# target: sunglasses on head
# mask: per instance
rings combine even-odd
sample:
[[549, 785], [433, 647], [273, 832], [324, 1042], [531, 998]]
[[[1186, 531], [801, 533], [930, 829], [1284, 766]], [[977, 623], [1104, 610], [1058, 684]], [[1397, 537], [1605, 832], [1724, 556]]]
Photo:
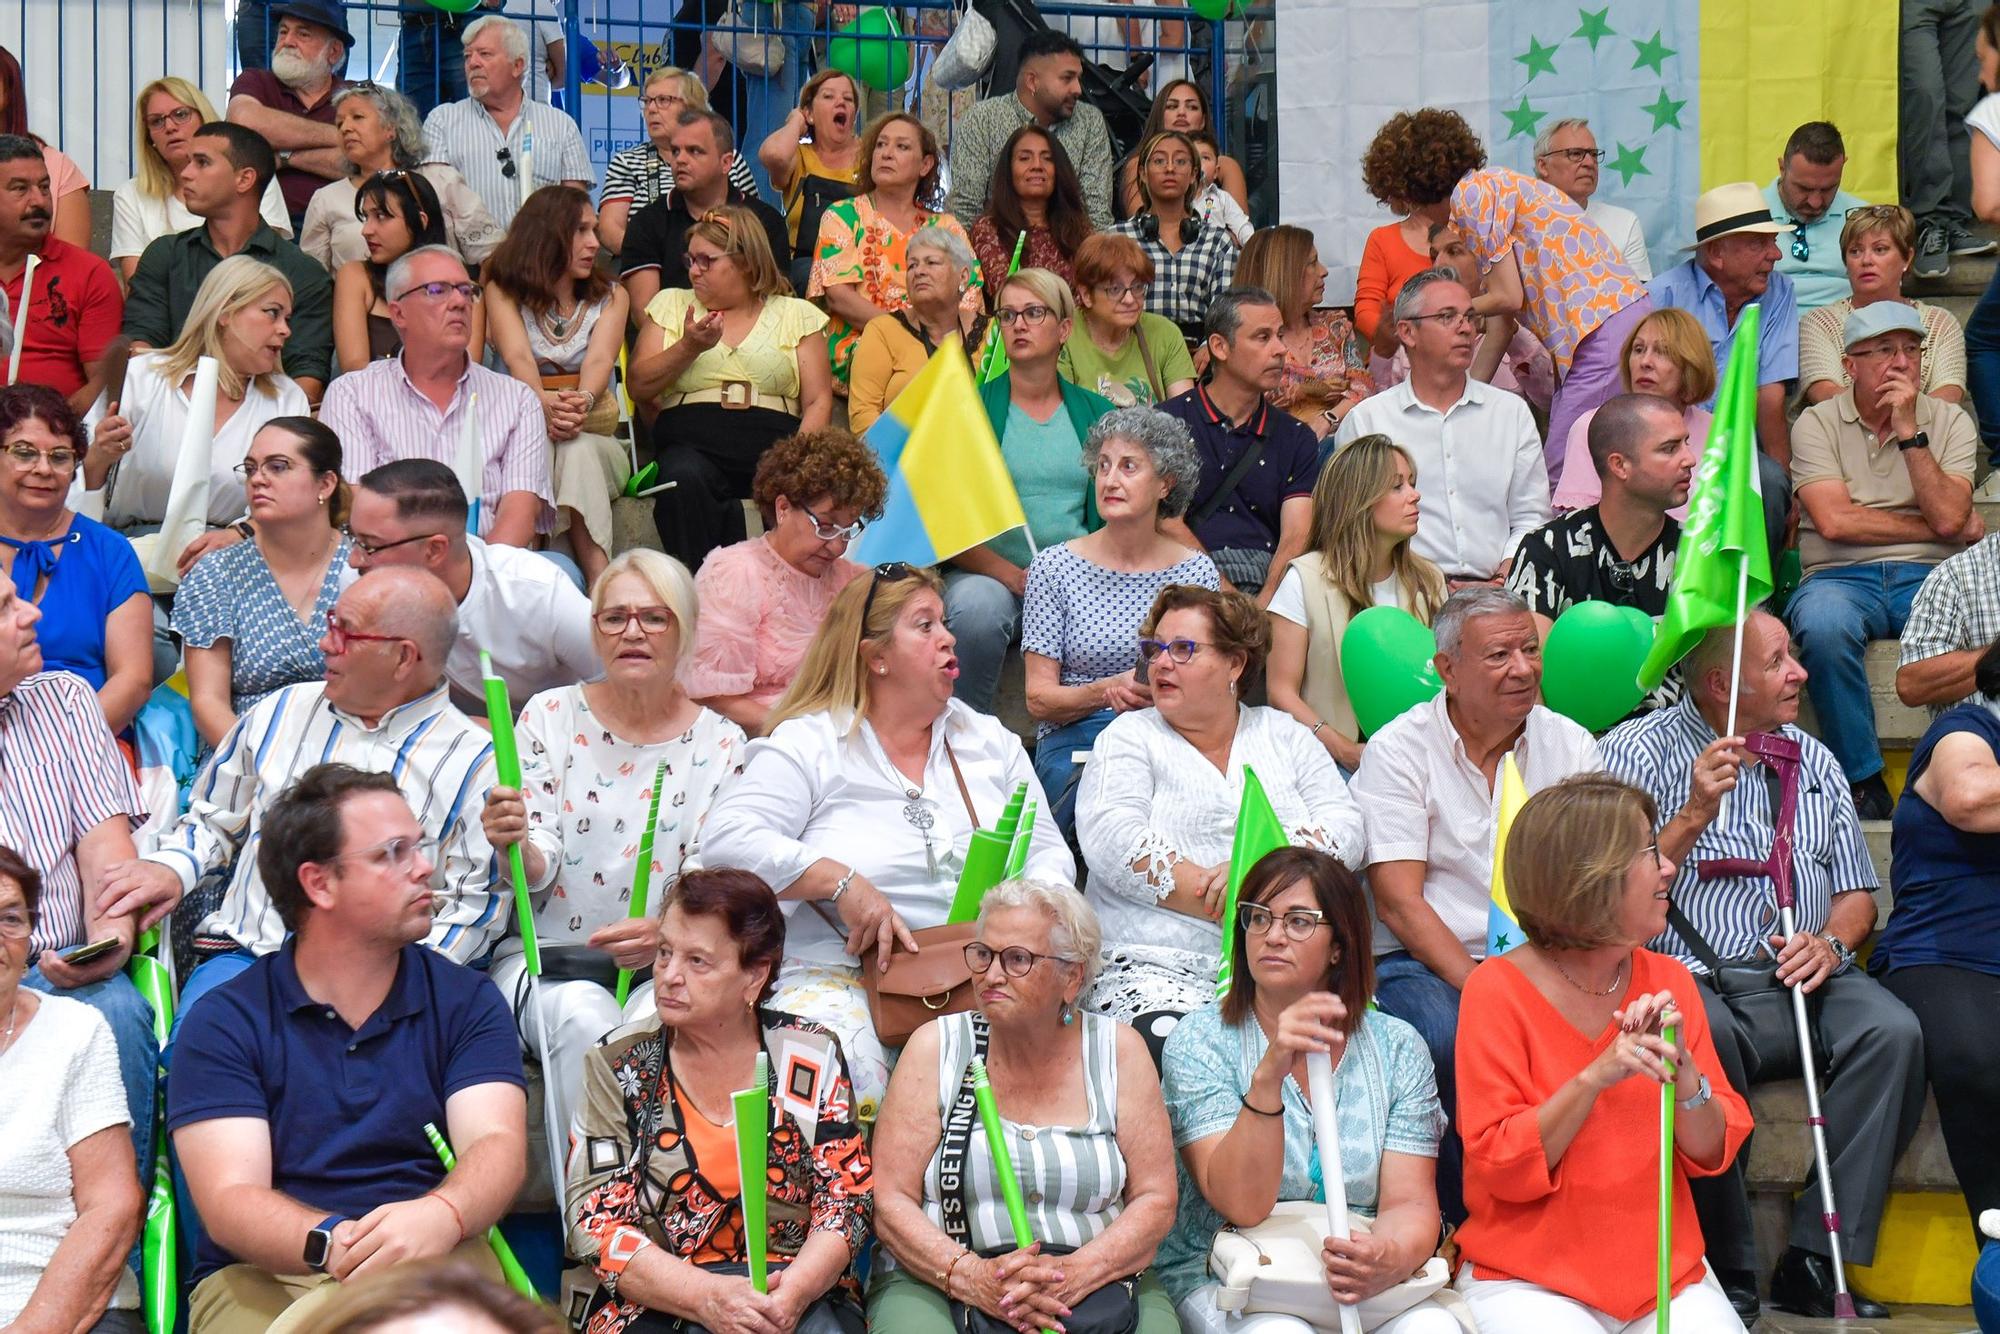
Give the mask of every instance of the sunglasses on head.
[[861, 634], [865, 637], [868, 620], [878, 588], [884, 581], [895, 582], [917, 576], [917, 568], [904, 562], [894, 561], [878, 564], [872, 568], [869, 589], [865, 596], [860, 620]]

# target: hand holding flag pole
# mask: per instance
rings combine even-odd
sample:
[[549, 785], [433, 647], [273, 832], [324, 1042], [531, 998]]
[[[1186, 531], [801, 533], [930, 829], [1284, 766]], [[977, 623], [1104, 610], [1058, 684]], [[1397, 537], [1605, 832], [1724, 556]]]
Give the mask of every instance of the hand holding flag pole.
[[[1307, 1054], [1307, 1074], [1315, 1141], [1325, 1196], [1328, 1236], [1345, 1242], [1351, 1237], [1339, 1140], [1336, 1094], [1332, 1061], [1327, 1053], [1315, 1051]], [[1357, 1307], [1338, 1301], [1341, 1334], [1362, 1334]]]
[[[647, 820], [639, 847], [634, 873], [629, 917], [640, 920], [648, 915], [653, 852], [664, 777], [667, 765], [663, 758], [658, 764], [654, 776]], [[621, 968], [618, 972], [615, 990], [616, 1003], [622, 1010], [627, 1001], [634, 970]]]
[[736, 1150], [744, 1225], [744, 1241], [751, 1285], [756, 1292], [768, 1293], [768, 1140], [771, 1105], [769, 1056], [760, 1050], [755, 1061], [755, 1079], [752, 1087], [732, 1094]]
[[[488, 1228], [485, 1236], [508, 1285], [523, 1296], [538, 1300], [539, 1295], [497, 1226]], [[455, 1154], [434, 1123], [426, 1123], [422, 1129], [448, 1174], [456, 1168]]]
[[[995, 1173], [998, 1178], [1016, 1247], [1023, 1250], [1036, 1243], [1027, 1218], [1024, 1201], [1005, 1129], [1002, 1123], [983, 1057], [973, 1056], [967, 1072], [972, 1081], [975, 1104], [981, 1119]], [[1052, 1330], [1045, 1329], [1041, 1334], [1055, 1334]]]
[[35, 272], [41, 261], [39, 254], [30, 252], [25, 259], [19, 303], [14, 315], [12, 330], [12, 345], [9, 354], [6, 383], [10, 387], [18, 381], [32, 296]]

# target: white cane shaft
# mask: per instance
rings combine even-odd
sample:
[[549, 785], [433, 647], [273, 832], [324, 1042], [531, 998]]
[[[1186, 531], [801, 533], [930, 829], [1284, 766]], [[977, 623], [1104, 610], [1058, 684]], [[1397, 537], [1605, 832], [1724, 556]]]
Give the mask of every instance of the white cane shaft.
[[[1786, 988], [1790, 993], [1805, 1090], [1809, 1125], [1814, 1149], [1817, 1181], [1824, 1216], [1829, 1222], [1827, 1233], [1836, 1291], [1843, 1294], [1847, 1291], [1841, 1241], [1837, 1227], [1830, 1224], [1838, 1216], [1820, 1098], [1818, 1074], [1814, 1066], [1809, 1015], [1804, 993], [1796, 986]], [[1786, 941], [1796, 934], [1795, 913], [1791, 907], [1780, 909], [1780, 926]]]
[[[1340, 1154], [1335, 1086], [1331, 1060], [1326, 1054], [1314, 1052], [1307, 1055], [1307, 1073], [1314, 1131], [1326, 1203], [1328, 1234], [1334, 1238], [1346, 1241], [1351, 1235], [1347, 1214], [1344, 1176]], [[1341, 1334], [1362, 1334], [1358, 1312], [1354, 1306], [1339, 1303]]]
[[564, 1151], [568, 1129], [559, 1124], [556, 1084], [559, 1077], [558, 1064], [548, 1035], [545, 1011], [542, 1004], [539, 975], [530, 975], [530, 1003], [536, 1018], [536, 1037], [542, 1056], [545, 1128], [545, 1136], [550, 1157], [552, 1187], [559, 1208], [567, 1208]]

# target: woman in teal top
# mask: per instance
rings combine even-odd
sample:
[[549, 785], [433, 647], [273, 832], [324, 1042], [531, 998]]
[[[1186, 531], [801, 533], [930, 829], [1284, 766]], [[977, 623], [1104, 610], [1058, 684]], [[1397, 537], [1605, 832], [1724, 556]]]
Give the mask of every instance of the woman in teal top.
[[981, 389], [982, 402], [1028, 520], [1028, 532], [1014, 531], [953, 557], [945, 574], [945, 615], [956, 640], [959, 663], [956, 697], [979, 711], [991, 713], [1002, 663], [1019, 631], [1027, 568], [1037, 550], [1066, 542], [1099, 525], [1091, 503], [1090, 478], [1081, 465], [1083, 443], [1093, 422], [1113, 408], [1107, 399], [1062, 380], [1056, 368], [1061, 349], [1072, 328], [1075, 307], [1068, 283], [1048, 269], [1024, 268], [1008, 278], [998, 290], [994, 317], [1004, 341], [1010, 369]]

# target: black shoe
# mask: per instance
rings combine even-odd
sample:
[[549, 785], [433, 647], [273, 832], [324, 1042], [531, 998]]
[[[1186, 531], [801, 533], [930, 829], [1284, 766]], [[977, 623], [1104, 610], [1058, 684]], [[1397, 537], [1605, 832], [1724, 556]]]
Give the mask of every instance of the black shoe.
[[1755, 1323], [1761, 1315], [1761, 1304], [1756, 1273], [1746, 1270], [1715, 1270], [1716, 1277], [1734, 1311], [1746, 1327]]
[[[1812, 1318], [1825, 1319], [1834, 1317], [1835, 1286], [1830, 1259], [1792, 1246], [1787, 1250], [1774, 1271], [1770, 1289], [1770, 1304], [1778, 1309]], [[1856, 1317], [1881, 1321], [1891, 1314], [1885, 1306], [1864, 1297], [1850, 1289]]]
[[1857, 783], [1851, 784], [1851, 790], [1858, 816], [1862, 820], [1887, 820], [1892, 818], [1894, 803], [1882, 774], [1878, 773]]

